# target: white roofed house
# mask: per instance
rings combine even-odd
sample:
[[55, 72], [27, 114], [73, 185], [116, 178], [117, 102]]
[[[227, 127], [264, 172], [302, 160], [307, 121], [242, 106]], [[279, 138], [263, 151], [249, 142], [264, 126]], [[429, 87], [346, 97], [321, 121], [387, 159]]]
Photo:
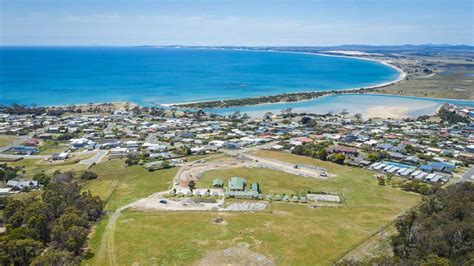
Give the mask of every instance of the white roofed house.
[[146, 149], [152, 152], [162, 152], [167, 150], [168, 148], [168, 146], [167, 145], [155, 144], [146, 143], [142, 146], [145, 147], [146, 147]]
[[12, 189], [13, 190], [21, 190], [25, 188], [26, 187], [34, 189], [34, 188], [38, 188], [39, 184], [38, 181], [33, 180], [29, 180], [19, 179], [17, 180], [9, 180], [6, 185], [6, 187], [8, 187]]
[[129, 141], [125, 142], [125, 145], [128, 150], [133, 151], [137, 151], [140, 145], [137, 141]]
[[109, 155], [109, 159], [123, 158], [127, 156], [129, 154], [129, 150], [126, 148], [114, 148], [110, 150]]
[[214, 146], [220, 148], [225, 144], [225, 141], [219, 140], [213, 140], [209, 142], [208, 145], [210, 146]]

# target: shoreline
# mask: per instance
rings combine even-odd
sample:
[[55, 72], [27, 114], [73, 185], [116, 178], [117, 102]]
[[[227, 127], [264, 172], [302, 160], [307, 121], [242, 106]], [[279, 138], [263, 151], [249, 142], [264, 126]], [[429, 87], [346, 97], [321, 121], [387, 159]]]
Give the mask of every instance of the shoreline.
[[[282, 101], [261, 103], [261, 104], [282, 103], [289, 103], [310, 100], [333, 94], [330, 92], [347, 92], [360, 90], [381, 88], [398, 83], [405, 79], [407, 75], [404, 70], [392, 64], [386, 60], [380, 60], [362, 57], [336, 54], [332, 55], [332, 54], [304, 52], [292, 51], [268, 50], [239, 49], [225, 48], [216, 48], [219, 50], [241, 51], [262, 52], [284, 53], [295, 54], [301, 54], [323, 56], [331, 57], [350, 58], [352, 59], [369, 61], [378, 63], [391, 68], [398, 72], [398, 76], [395, 80], [373, 85], [365, 87], [356, 87], [344, 89], [321, 91], [301, 91], [278, 94], [257, 96], [253, 97], [234, 98], [218, 100], [200, 101], [195, 101], [172, 103], [153, 103], [153, 104], [169, 108], [183, 108], [183, 105], [189, 105], [221, 102], [238, 100], [253, 99], [268, 97], [277, 97], [285, 95], [291, 95], [317, 93], [326, 93], [328, 94], [308, 99], [303, 99], [295, 101]], [[233, 105], [233, 107], [243, 106], [258, 105], [260, 104], [244, 104], [246, 105]], [[192, 49], [213, 49], [211, 48], [189, 48]], [[225, 107], [208, 107], [211, 108], [227, 108]]]
[[[375, 91], [363, 92], [365, 91], [357, 92], [357, 90], [383, 88], [401, 82], [406, 78], [407, 74], [404, 70], [397, 66], [392, 64], [391, 60], [378, 59], [361, 57], [365, 55], [349, 55], [334, 53], [326, 53], [326, 51], [308, 52], [298, 51], [275, 50], [267, 48], [260, 49], [240, 48], [218, 48], [208, 47], [196, 48], [188, 47], [188, 49], [222, 50], [258, 52], [288, 53], [335, 57], [350, 58], [358, 60], [363, 60], [375, 62], [391, 68], [398, 72], [398, 77], [394, 80], [365, 87], [352, 88], [335, 90], [317, 91], [308, 91], [279, 94], [240, 98], [232, 98], [220, 100], [202, 100], [173, 103], [160, 103], [148, 101], [141, 101], [139, 102], [126, 100], [122, 101], [101, 102], [79, 103], [59, 104], [43, 105], [43, 107], [48, 108], [68, 107], [73, 106], [79, 107], [96, 106], [107, 104], [111, 104], [137, 106], [154, 106], [159, 107], [184, 109], [188, 108], [193, 109], [209, 109], [263, 105], [270, 104], [279, 104], [302, 102], [336, 94], [355, 94], [376, 95], [398, 97], [403, 97], [417, 99], [456, 101], [464, 102], [468, 103], [473, 101], [471, 100], [452, 98], [445, 98], [429, 97], [413, 95], [382, 93]], [[284, 95], [288, 96], [291, 101], [273, 101], [235, 105], [197, 108], [193, 107], [181, 107], [178, 105], [197, 104], [211, 102], [222, 102], [234, 100], [245, 101], [245, 99], [266, 98], [278, 97]], [[306, 97], [298, 100], [297, 93], [304, 94], [318, 93], [323, 95], [319, 95], [315, 97]]]

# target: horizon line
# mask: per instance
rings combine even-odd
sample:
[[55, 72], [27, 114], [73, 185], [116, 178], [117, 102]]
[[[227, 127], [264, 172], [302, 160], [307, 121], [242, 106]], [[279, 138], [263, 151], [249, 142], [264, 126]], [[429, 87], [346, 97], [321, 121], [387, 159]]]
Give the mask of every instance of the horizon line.
[[348, 44], [326, 45], [195, 45], [173, 44], [148, 44], [126, 45], [118, 45], [86, 44], [22, 44], [4, 45], [0, 44], [0, 48], [7, 47], [246, 47], [255, 48], [270, 47], [283, 48], [287, 47], [316, 48], [331, 47], [354, 46], [379, 47], [388, 47], [419, 46], [431, 46], [436, 47], [445, 46], [449, 47], [462, 46], [474, 47], [474, 44], [461, 44], [437, 43], [433, 43], [413, 44], [407, 43], [405, 44], [381, 44], [383, 45], [375, 44]]

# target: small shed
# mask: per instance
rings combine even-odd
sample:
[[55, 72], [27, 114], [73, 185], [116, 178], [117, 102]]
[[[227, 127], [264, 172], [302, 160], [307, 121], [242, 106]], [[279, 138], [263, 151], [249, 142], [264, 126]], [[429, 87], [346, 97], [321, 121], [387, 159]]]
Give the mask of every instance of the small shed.
[[224, 181], [222, 179], [218, 178], [217, 178], [213, 180], [212, 185], [213, 188], [222, 188], [224, 185]]
[[307, 198], [305, 196], [301, 196], [303, 197], [300, 197], [299, 202], [302, 203], [307, 203]]
[[260, 193], [260, 188], [259, 183], [252, 183], [251, 185], [251, 189], [252, 191], [256, 191], [256, 192]]

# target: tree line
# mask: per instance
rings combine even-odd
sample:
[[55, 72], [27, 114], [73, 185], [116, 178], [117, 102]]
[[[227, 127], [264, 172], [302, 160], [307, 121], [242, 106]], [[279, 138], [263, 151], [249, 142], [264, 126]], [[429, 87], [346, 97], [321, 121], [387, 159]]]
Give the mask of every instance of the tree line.
[[72, 172], [62, 173], [57, 172], [47, 183], [40, 198], [32, 196], [24, 199], [5, 199], [4, 214], [4, 221], [6, 232], [0, 236], [0, 265], [75, 265], [79, 264], [82, 256], [87, 253], [84, 249], [91, 226], [99, 220], [103, 213], [104, 203], [97, 197], [93, 196], [88, 192], [83, 192], [81, 186]]

